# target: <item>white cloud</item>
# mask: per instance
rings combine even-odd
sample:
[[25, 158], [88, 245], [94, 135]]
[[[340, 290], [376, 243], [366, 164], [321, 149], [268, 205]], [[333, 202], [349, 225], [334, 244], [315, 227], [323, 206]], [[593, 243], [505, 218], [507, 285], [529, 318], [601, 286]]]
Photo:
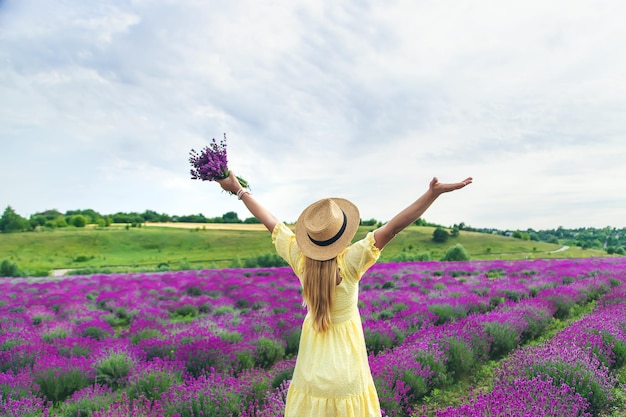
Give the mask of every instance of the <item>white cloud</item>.
[[620, 17], [626, 10], [621, 1], [515, 2], [462, 0], [454, 3], [401, 1], [342, 4], [328, 1], [250, 1], [241, 2], [109, 1], [93, 4], [75, 0], [58, 3], [36, 0], [0, 1], [0, 122], [1, 206], [10, 204], [25, 216], [49, 208], [91, 208], [104, 212], [153, 210], [178, 214], [202, 212], [211, 217], [236, 209], [242, 218], [250, 216], [238, 203], [219, 192], [218, 186], [189, 180], [188, 152], [227, 132], [232, 168], [252, 182], [254, 194], [280, 217], [292, 222], [307, 203], [326, 195], [343, 195], [360, 204], [363, 217], [386, 220], [424, 190], [433, 174], [448, 182], [474, 175], [474, 185], [439, 200], [424, 217], [447, 225], [463, 221], [476, 227], [527, 228], [626, 226], [619, 208], [626, 204], [623, 173], [626, 95], [626, 57], [620, 54], [626, 33]]

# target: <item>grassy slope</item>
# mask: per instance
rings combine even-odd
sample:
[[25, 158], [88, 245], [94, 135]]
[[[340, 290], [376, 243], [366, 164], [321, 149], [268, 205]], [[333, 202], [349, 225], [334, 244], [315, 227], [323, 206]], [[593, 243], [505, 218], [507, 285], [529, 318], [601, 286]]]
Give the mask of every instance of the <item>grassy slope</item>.
[[[112, 266], [153, 267], [161, 263], [168, 263], [174, 267], [181, 262], [185, 262], [193, 268], [206, 267], [227, 267], [236, 256], [242, 259], [275, 252], [269, 234], [264, 230], [212, 230], [153, 227], [131, 228], [112, 227], [101, 229], [82, 229], [70, 228], [28, 233], [0, 234], [0, 260], [9, 259], [24, 270], [49, 270], [56, 269]], [[462, 244], [473, 260], [486, 259], [513, 259], [563, 257], [576, 258], [606, 256], [603, 251], [585, 250], [574, 248], [562, 252], [552, 253], [559, 245], [528, 241], [487, 234], [464, 232], [442, 244], [432, 242], [433, 228], [411, 226], [393, 240], [382, 253], [381, 262], [390, 261], [403, 250], [416, 254], [430, 252], [433, 259], [439, 259], [447, 249], [457, 243]], [[355, 239], [365, 236], [372, 227], [361, 227]], [[88, 260], [79, 261], [79, 256]]]

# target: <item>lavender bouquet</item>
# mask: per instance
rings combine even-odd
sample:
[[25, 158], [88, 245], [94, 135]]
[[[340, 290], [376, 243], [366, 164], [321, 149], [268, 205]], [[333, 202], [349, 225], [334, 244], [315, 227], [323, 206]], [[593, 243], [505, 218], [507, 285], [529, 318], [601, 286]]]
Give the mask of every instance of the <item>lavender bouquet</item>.
[[[218, 143], [213, 137], [211, 144], [205, 147], [199, 153], [192, 149], [190, 153], [189, 161], [192, 165], [191, 174], [191, 179], [198, 179], [204, 181], [212, 181], [224, 179], [228, 177], [229, 173], [226, 146], [226, 136], [224, 133], [224, 139]], [[237, 175], [237, 179], [244, 188], [249, 188], [248, 182]]]

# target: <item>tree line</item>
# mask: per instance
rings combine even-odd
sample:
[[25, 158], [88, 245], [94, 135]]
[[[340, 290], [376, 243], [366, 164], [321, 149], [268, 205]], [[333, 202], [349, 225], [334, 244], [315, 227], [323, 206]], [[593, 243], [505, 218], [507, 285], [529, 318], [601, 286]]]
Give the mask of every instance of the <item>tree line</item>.
[[[101, 227], [107, 227], [114, 223], [122, 223], [136, 228], [147, 222], [213, 223], [260, 223], [256, 218], [252, 217], [241, 220], [236, 212], [228, 212], [218, 217], [207, 217], [202, 214], [179, 215], [170, 215], [150, 210], [142, 212], [119, 212], [112, 214], [101, 214], [92, 209], [78, 210], [69, 210], [63, 213], [55, 209], [46, 210], [32, 215], [28, 218], [19, 215], [11, 206], [7, 206], [0, 218], [0, 233], [28, 231], [44, 228], [84, 227], [88, 225], [95, 225]], [[536, 241], [580, 247], [584, 249], [593, 249], [604, 250], [609, 254], [625, 255], [626, 249], [626, 228], [619, 229], [615, 227], [566, 229], [562, 227], [545, 230], [537, 230], [530, 228], [526, 230], [501, 230], [493, 228], [476, 228], [469, 226], [462, 222], [449, 227], [431, 223], [421, 218], [414, 223], [419, 226], [431, 226], [436, 228], [433, 234], [433, 240], [437, 242], [445, 242], [448, 238], [457, 236], [461, 230], [500, 235], [525, 240]], [[366, 226], [379, 226], [384, 223], [375, 219], [363, 220], [359, 224]]]

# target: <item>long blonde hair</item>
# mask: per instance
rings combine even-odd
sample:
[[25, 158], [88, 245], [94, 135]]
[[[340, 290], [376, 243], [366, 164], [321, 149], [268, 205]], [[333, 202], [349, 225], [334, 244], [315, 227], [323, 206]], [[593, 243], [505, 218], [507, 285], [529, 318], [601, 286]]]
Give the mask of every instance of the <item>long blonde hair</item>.
[[336, 283], [337, 265], [337, 257], [322, 261], [309, 258], [305, 256], [303, 276], [303, 303], [308, 309], [312, 316], [314, 329], [320, 332], [325, 332], [330, 327], [331, 321], [331, 310], [333, 302]]

